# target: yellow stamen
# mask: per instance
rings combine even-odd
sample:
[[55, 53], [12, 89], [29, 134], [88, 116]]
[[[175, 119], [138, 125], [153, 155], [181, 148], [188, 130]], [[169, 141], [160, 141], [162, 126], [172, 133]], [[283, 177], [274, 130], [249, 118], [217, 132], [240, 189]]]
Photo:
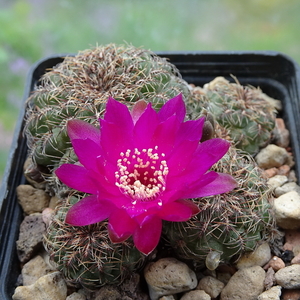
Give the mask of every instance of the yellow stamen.
[[127, 149], [125, 153], [121, 151], [120, 156], [121, 158], [117, 160], [118, 171], [115, 172], [116, 184], [121, 190], [125, 194], [133, 198], [132, 204], [136, 204], [137, 200], [142, 201], [150, 201], [157, 197], [159, 193], [165, 191], [166, 179], [169, 171], [166, 160], [160, 160], [161, 157], [165, 157], [165, 153], [157, 153], [158, 145], [153, 148], [144, 149], [140, 150], [136, 148], [134, 150], [134, 154], [131, 155], [131, 150]]

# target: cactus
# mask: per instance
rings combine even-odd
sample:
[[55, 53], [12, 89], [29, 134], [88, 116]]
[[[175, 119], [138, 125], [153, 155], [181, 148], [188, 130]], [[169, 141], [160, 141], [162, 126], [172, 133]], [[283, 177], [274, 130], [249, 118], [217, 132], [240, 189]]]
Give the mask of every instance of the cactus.
[[147, 257], [138, 251], [130, 240], [122, 243], [114, 244], [109, 240], [107, 229], [107, 222], [102, 222], [87, 226], [74, 227], [64, 222], [66, 213], [72, 204], [80, 198], [79, 194], [74, 194], [67, 198], [64, 203], [57, 207], [54, 217], [48, 228], [44, 241], [44, 245], [50, 256], [51, 260], [55, 262], [57, 269], [62, 272], [69, 286], [82, 287], [91, 290], [98, 288], [106, 284], [119, 284], [130, 275], [141, 268]]
[[251, 156], [232, 147], [229, 151], [214, 167], [215, 171], [222, 172], [229, 172], [238, 182], [240, 187], [230, 192], [219, 195], [197, 199], [195, 199], [200, 208], [200, 213], [187, 222], [164, 222], [164, 237], [180, 258], [191, 260], [200, 267], [204, 266], [206, 260], [207, 266], [214, 265], [214, 260], [209, 258], [209, 256], [218, 257], [216, 267], [219, 261], [228, 263], [237, 258], [244, 252], [254, 250], [258, 242], [269, 237], [271, 240], [274, 226], [270, 206], [268, 200], [270, 196], [270, 192], [262, 175], [261, 171], [256, 165]]
[[249, 86], [240, 85], [236, 79], [236, 83], [231, 83], [222, 77], [217, 77], [211, 82], [207, 84], [203, 88], [195, 87], [192, 90], [192, 99], [188, 104], [189, 115], [192, 119], [201, 113], [209, 112], [213, 115], [217, 123], [227, 129], [230, 137], [235, 143], [236, 147], [245, 151], [253, 155], [257, 153], [261, 147], [265, 146], [271, 137], [271, 133], [275, 126], [276, 100], [265, 95], [260, 89]]
[[28, 100], [29, 106], [27, 113], [25, 131], [28, 140], [29, 156], [32, 161], [25, 173], [30, 179], [31, 175], [37, 178], [52, 180], [52, 170], [63, 162], [75, 162], [77, 158], [74, 154], [68, 137], [66, 133], [66, 124], [69, 119], [75, 118], [85, 120], [97, 126], [99, 117], [103, 114], [107, 99], [111, 96], [131, 107], [136, 100], [143, 99], [153, 103], [153, 106], [158, 108], [164, 103], [181, 92], [186, 100], [191, 96], [188, 84], [181, 77], [176, 67], [162, 58], [149, 51], [131, 46], [118, 46], [111, 44], [106, 46], [100, 46], [90, 50], [86, 50], [73, 57], [66, 57], [63, 62], [54, 67], [42, 77], [41, 82]]
[[[173, 65], [149, 51], [129, 46], [117, 46], [112, 44], [84, 51], [73, 57], [66, 57], [63, 62], [44, 75], [40, 84], [28, 100], [28, 106], [25, 130], [28, 142], [30, 163], [24, 172], [33, 182], [47, 180], [47, 189], [63, 198], [47, 231], [45, 239], [45, 247], [70, 285], [80, 285], [91, 290], [106, 284], [119, 284], [132, 272], [138, 271], [146, 259], [135, 247], [130, 239], [123, 243], [113, 244], [109, 239], [106, 221], [86, 226], [74, 227], [64, 222], [68, 208], [84, 196], [77, 191], [67, 190], [52, 172], [63, 163], [76, 163], [77, 159], [66, 131], [67, 121], [74, 118], [84, 120], [98, 127], [98, 119], [104, 112], [107, 100], [110, 96], [130, 107], [140, 98], [150, 102], [158, 109], [168, 100], [181, 93], [188, 105], [189, 119], [196, 119], [201, 114], [207, 116], [202, 140], [210, 139], [215, 129], [221, 137], [227, 137], [235, 142], [236, 146], [253, 153], [268, 140], [275, 123], [274, 107], [259, 96], [259, 90], [223, 81], [207, 86], [203, 89], [195, 88], [191, 90]], [[213, 167], [219, 172], [232, 174], [239, 182], [239, 188], [229, 193], [195, 200], [201, 209], [200, 213], [187, 222], [163, 222], [164, 237], [180, 257], [193, 260], [200, 265], [207, 259], [213, 261], [209, 265], [214, 267], [216, 261], [228, 261], [239, 256], [242, 252], [254, 249], [264, 232], [268, 235], [272, 228], [273, 219], [269, 214], [268, 193], [266, 184], [251, 157], [233, 148]]]

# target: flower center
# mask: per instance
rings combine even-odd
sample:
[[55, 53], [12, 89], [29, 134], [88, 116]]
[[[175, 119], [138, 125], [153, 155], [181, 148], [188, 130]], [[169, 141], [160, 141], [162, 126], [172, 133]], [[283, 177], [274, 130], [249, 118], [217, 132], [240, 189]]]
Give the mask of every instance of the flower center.
[[133, 150], [129, 149], [125, 152], [120, 153], [120, 158], [117, 162], [118, 171], [115, 172], [116, 184], [122, 191], [125, 194], [129, 195], [133, 200], [132, 204], [136, 204], [137, 200], [142, 201], [150, 201], [155, 199], [159, 194], [165, 190], [166, 178], [169, 171], [166, 160], [164, 160], [165, 154], [157, 152], [158, 146], [153, 148], [144, 149], [140, 150], [136, 148]]

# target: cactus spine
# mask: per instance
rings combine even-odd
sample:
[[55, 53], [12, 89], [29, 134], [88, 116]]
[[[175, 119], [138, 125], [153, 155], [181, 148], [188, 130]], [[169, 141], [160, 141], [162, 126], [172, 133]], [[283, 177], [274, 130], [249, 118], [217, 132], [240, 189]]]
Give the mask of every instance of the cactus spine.
[[277, 101], [264, 94], [260, 89], [248, 86], [241, 85], [238, 81], [231, 83], [223, 77], [217, 77], [211, 82], [204, 85], [203, 89], [198, 87], [193, 88], [192, 93], [192, 101], [188, 104], [191, 117], [194, 118], [197, 114], [205, 112], [211, 113], [219, 125], [227, 129], [229, 137], [235, 142], [236, 147], [245, 151], [253, 155], [257, 153], [261, 147], [265, 146], [271, 137], [271, 133], [275, 126], [275, 117]]
[[47, 230], [47, 233], [44, 242], [45, 247], [51, 258], [56, 264], [57, 269], [63, 273], [68, 285], [78, 287], [82, 286], [87, 289], [92, 290], [100, 287], [106, 284], [119, 284], [133, 272], [138, 271], [145, 261], [146, 257], [136, 249], [130, 240], [122, 243], [114, 244], [109, 240], [106, 221], [87, 226], [74, 227], [64, 222], [65, 216], [71, 205], [78, 200], [78, 194], [74, 194], [66, 199], [61, 205], [56, 208], [55, 215]]
[[[44, 75], [39, 85], [28, 100], [29, 107], [27, 115], [25, 132], [28, 140], [30, 164], [24, 173], [34, 182], [47, 181], [47, 189], [63, 198], [48, 229], [45, 239], [45, 246], [50, 255], [71, 285], [79, 285], [91, 289], [107, 284], [118, 284], [129, 274], [139, 269], [145, 261], [145, 257], [135, 249], [130, 240], [120, 244], [112, 244], [109, 239], [105, 222], [82, 227], [73, 227], [64, 222], [66, 213], [70, 206], [84, 196], [75, 191], [66, 190], [53, 174], [53, 170], [63, 163], [75, 163], [77, 160], [66, 132], [67, 121], [74, 118], [84, 120], [98, 127], [98, 119], [104, 112], [107, 99], [111, 96], [129, 106], [141, 98], [152, 103], [157, 109], [166, 101], [182, 92], [187, 104], [188, 118], [195, 119], [204, 114], [207, 118], [204, 128], [203, 140], [211, 138], [215, 130], [219, 136], [233, 141], [237, 147], [253, 154], [269, 140], [275, 121], [275, 112], [274, 105], [269, 103], [258, 89], [244, 87], [237, 83], [230, 83], [224, 79], [217, 79], [202, 89], [198, 87], [191, 89], [181, 77], [176, 67], [149, 51], [129, 46], [117, 46], [113, 44], [83, 51], [73, 57], [66, 57], [63, 62]], [[269, 192], [261, 173], [249, 155], [233, 147], [215, 167], [215, 171], [232, 174], [239, 182], [239, 188], [229, 193], [195, 200], [202, 211], [189, 222], [163, 222], [164, 238], [179, 257], [194, 260], [198, 266], [203, 265], [206, 259], [210, 269], [214, 269], [219, 261], [228, 262], [236, 258], [245, 251], [253, 250], [261, 239], [271, 235], [273, 220], [268, 202]]]
[[200, 208], [200, 213], [187, 222], [165, 222], [164, 227], [164, 237], [174, 250], [177, 255], [182, 258], [192, 260], [197, 266], [203, 266], [206, 259], [210, 253], [219, 254], [218, 261], [225, 262], [229, 262], [233, 259], [237, 259], [243, 252], [254, 250], [258, 242], [263, 239], [272, 238], [273, 219], [269, 202], [270, 192], [262, 175], [260, 170], [249, 155], [238, 150], [232, 147], [229, 151], [214, 167], [215, 171], [222, 172], [227, 172], [233, 175], [239, 183], [239, 188], [227, 193], [210, 197], [195, 199]]
[[63, 62], [56, 66], [42, 77], [41, 83], [30, 98], [25, 131], [30, 152], [29, 157], [33, 160], [30, 166], [25, 172], [29, 178], [33, 177], [48, 180], [53, 186], [55, 179], [52, 175], [53, 168], [63, 163], [76, 161], [76, 157], [73, 152], [66, 131], [66, 124], [69, 119], [75, 118], [84, 120], [98, 126], [98, 118], [103, 114], [107, 99], [111, 96], [131, 107], [136, 100], [143, 99], [153, 103], [153, 106], [159, 108], [163, 103], [182, 92], [186, 100], [191, 96], [188, 84], [181, 77], [176, 67], [162, 58], [149, 51], [131, 46], [118, 46], [111, 44], [106, 46], [101, 46], [94, 49], [83, 51], [73, 57], [66, 57]]

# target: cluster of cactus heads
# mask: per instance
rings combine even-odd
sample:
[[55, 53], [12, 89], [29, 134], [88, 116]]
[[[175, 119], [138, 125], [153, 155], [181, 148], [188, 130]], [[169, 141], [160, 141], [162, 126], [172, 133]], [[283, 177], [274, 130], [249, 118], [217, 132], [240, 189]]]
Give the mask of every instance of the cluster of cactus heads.
[[159, 108], [163, 103], [181, 93], [187, 100], [190, 96], [190, 91], [188, 85], [181, 77], [176, 67], [165, 59], [158, 56], [152, 52], [141, 48], [111, 44], [83, 51], [75, 56], [69, 56], [42, 77], [39, 85], [28, 100], [29, 107], [27, 114], [26, 127], [25, 131], [30, 151], [29, 156], [33, 161], [25, 172], [28, 177], [40, 178], [41, 181], [45, 179], [51, 182], [53, 169], [64, 163], [76, 161], [66, 130], [67, 121], [74, 118], [84, 120], [98, 127], [98, 119], [104, 112], [108, 97], [112, 97], [131, 107], [135, 101], [142, 99], [153, 103], [153, 106]]
[[45, 248], [50, 255], [51, 260], [56, 264], [58, 270], [61, 271], [70, 286], [79, 287], [83, 287], [90, 290], [100, 287], [106, 284], [120, 284], [125, 278], [141, 268], [147, 257], [138, 251], [131, 240], [121, 243], [115, 244], [111, 242], [108, 234], [106, 221], [86, 226], [73, 227], [65, 222], [65, 217], [69, 208], [80, 199], [79, 195], [75, 193], [66, 198], [62, 204], [55, 209], [55, 216], [47, 229], [47, 234], [44, 240], [44, 244]]
[[201, 113], [207, 112], [212, 114], [219, 125], [227, 129], [229, 137], [235, 142], [236, 147], [245, 151], [253, 155], [257, 153], [261, 147], [265, 146], [271, 137], [271, 133], [275, 126], [276, 108], [275, 110], [276, 102], [265, 95], [260, 89], [249, 86], [243, 86], [238, 81], [231, 83], [223, 77], [218, 77], [206, 84], [201, 88], [197, 87], [192, 90], [193, 95], [192, 100], [189, 104], [189, 110], [192, 118]]
[[75, 56], [66, 57], [64, 61], [43, 76], [39, 85], [28, 100], [28, 107], [25, 131], [28, 141], [30, 163], [24, 173], [32, 182], [47, 181], [47, 190], [61, 197], [61, 204], [56, 208], [54, 218], [48, 229], [45, 239], [45, 246], [51, 257], [71, 285], [80, 285], [89, 289], [96, 288], [105, 284], [118, 284], [129, 274], [139, 269], [146, 259], [133, 245], [130, 240], [119, 244], [111, 243], [108, 236], [106, 222], [80, 227], [75, 227], [65, 223], [65, 215], [70, 206], [84, 196], [78, 192], [67, 190], [65, 186], [59, 182], [53, 172], [59, 166], [64, 163], [76, 163], [77, 159], [66, 131], [67, 121], [74, 118], [84, 120], [98, 127], [98, 118], [104, 113], [106, 102], [110, 96], [130, 106], [136, 101], [142, 99], [151, 102], [158, 110], [163, 103], [182, 92], [187, 105], [188, 118], [195, 119], [202, 115], [207, 117], [204, 128], [202, 141], [212, 138], [216, 133], [218, 137], [227, 138], [235, 144], [225, 156], [214, 166], [215, 171], [231, 174], [239, 182], [239, 188], [225, 194], [193, 200], [199, 205], [201, 212], [188, 222], [164, 222], [163, 230], [164, 242], [171, 247], [178, 257], [194, 261], [199, 266], [206, 264], [209, 269], [214, 269], [220, 261], [228, 262], [236, 258], [244, 252], [253, 250], [261, 239], [267, 237], [272, 230], [273, 220], [268, 201], [269, 191], [260, 171], [251, 157], [239, 148], [253, 154], [268, 141], [275, 123], [275, 106], [266, 101], [260, 90], [234, 83], [219, 78], [202, 88], [198, 87], [192, 88], [183, 80], [175, 66], [150, 51], [130, 46], [117, 46], [112, 44], [84, 51]]
[[[272, 239], [272, 229], [274, 225], [274, 220], [269, 202], [271, 192], [268, 187], [260, 169], [255, 164], [252, 157], [232, 146], [227, 154], [214, 166], [214, 170], [218, 172], [228, 172], [237, 180], [239, 187], [230, 192], [218, 195], [196, 199], [193, 200], [199, 205], [200, 213], [187, 222], [165, 222], [164, 227], [164, 235], [165, 239], [171, 246], [178, 257], [187, 260], [191, 260], [199, 267], [203, 267], [205, 262], [207, 267], [211, 269], [212, 259], [217, 259], [215, 269], [218, 265], [218, 262], [228, 263], [238, 259], [241, 254], [248, 251], [254, 250], [260, 241], [266, 239]], [[213, 258], [207, 260], [211, 254], [219, 254], [213, 255]]]

